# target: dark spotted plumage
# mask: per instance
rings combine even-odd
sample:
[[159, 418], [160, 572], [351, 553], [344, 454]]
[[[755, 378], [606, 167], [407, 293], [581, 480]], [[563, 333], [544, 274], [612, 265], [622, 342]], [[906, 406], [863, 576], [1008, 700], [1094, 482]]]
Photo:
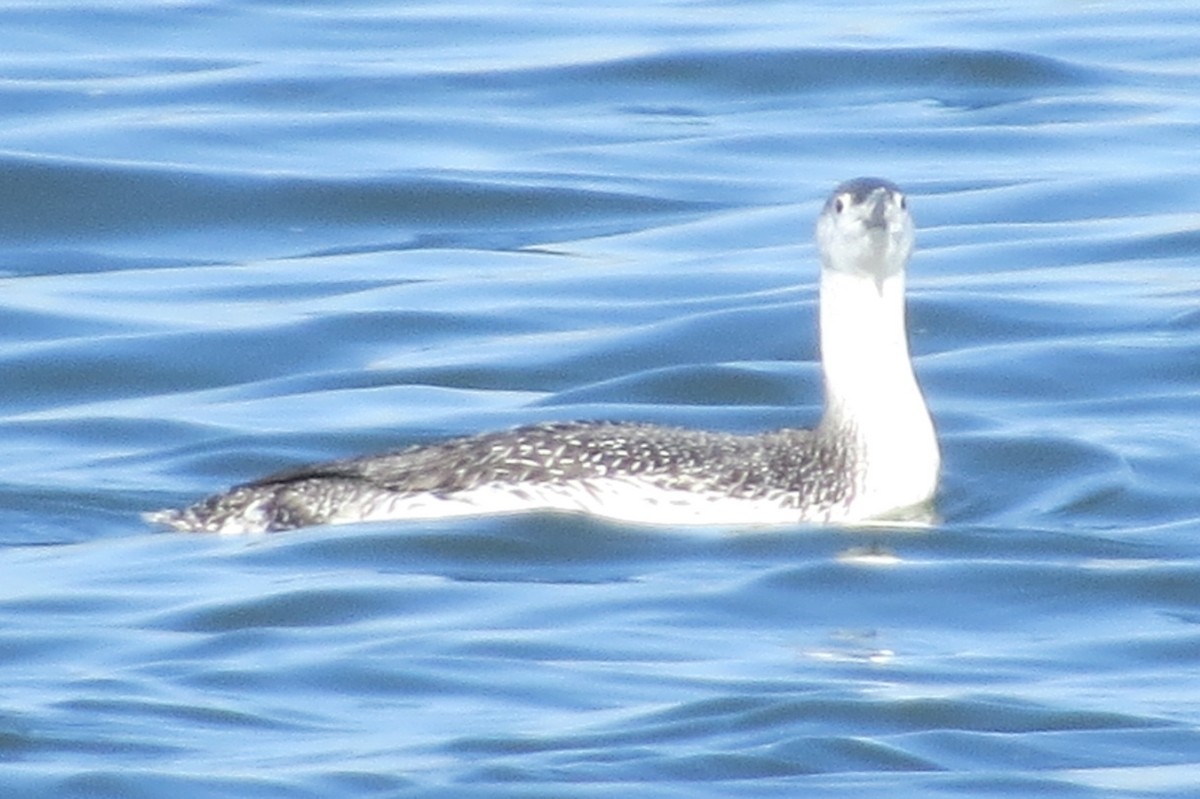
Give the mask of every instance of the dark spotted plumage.
[[348, 502], [363, 503], [390, 501], [413, 495], [447, 499], [486, 485], [509, 485], [516, 491], [593, 484], [611, 478], [637, 480], [665, 491], [719, 495], [735, 499], [761, 500], [796, 509], [796, 522], [802, 519], [801, 506], [834, 505], [845, 500], [854, 487], [851, 480], [829, 481], [829, 474], [851, 474], [848, 451], [836, 445], [837, 437], [821, 437], [808, 430], [782, 430], [753, 436], [634, 423], [579, 422], [540, 424], [408, 448], [385, 454], [323, 463], [282, 472], [248, 483], [179, 511], [162, 511], [156, 520], [181, 529], [219, 529], [250, 511], [262, 529], [273, 531], [331, 522]]

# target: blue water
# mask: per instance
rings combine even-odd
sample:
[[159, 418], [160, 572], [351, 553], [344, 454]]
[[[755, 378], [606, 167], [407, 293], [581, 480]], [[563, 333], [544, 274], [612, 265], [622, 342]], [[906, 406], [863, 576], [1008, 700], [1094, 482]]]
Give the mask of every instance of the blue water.
[[[450, 797], [1189, 796], [1200, 789], [1200, 11], [1194, 3], [684, 2], [405, 4], [349, 2], [28, 3], [0, 7], [0, 627], [0, 794], [6, 797]], [[292, 464], [545, 419], [622, 418], [746, 431], [813, 421], [819, 411], [812, 224], [822, 198], [842, 178], [887, 175], [909, 191], [920, 234], [910, 285], [911, 342], [945, 450], [938, 523], [929, 530], [659, 530], [551, 515], [341, 527], [243, 539], [149, 530], [138, 516]]]

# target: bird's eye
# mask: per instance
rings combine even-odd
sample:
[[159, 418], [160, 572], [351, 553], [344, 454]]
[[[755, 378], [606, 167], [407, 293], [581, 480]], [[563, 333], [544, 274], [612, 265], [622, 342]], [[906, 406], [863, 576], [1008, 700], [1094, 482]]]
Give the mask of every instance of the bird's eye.
[[844, 209], [844, 203], [843, 199], [839, 197], [835, 201], [834, 207], [836, 212], [840, 214]]

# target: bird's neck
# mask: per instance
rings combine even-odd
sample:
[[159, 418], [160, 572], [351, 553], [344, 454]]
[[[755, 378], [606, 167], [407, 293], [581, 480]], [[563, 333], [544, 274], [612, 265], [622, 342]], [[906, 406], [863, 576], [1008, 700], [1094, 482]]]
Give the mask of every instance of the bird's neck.
[[937, 443], [929, 413], [911, 366], [905, 323], [904, 272], [893, 275], [878, 283], [874, 279], [824, 269], [821, 276], [820, 334], [826, 403], [821, 429], [828, 434], [850, 438], [861, 462], [861, 478], [873, 492], [883, 486], [890, 492], [921, 494], [927, 484], [931, 493], [940, 463]]

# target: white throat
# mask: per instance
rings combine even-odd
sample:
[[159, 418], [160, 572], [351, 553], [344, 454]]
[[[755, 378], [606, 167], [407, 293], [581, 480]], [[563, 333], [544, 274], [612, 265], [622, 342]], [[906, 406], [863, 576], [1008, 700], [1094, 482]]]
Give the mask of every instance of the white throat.
[[936, 488], [940, 457], [933, 425], [911, 365], [905, 323], [903, 270], [878, 281], [861, 274], [850, 274], [826, 268], [821, 275], [820, 336], [827, 408], [821, 426], [826, 433], [850, 437], [861, 459], [859, 502], [890, 508], [919, 504], [930, 498]]

